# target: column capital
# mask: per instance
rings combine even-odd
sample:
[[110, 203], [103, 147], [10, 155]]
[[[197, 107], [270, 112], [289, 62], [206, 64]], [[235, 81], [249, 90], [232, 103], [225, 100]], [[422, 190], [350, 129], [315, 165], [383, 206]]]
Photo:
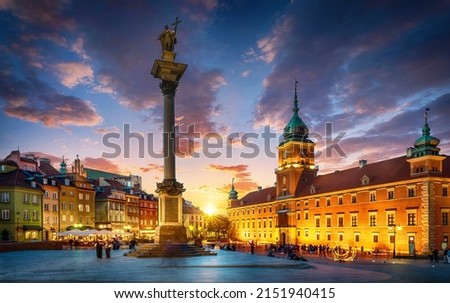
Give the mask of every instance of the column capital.
[[177, 196], [186, 190], [185, 189], [182, 183], [177, 182], [176, 179], [164, 179], [161, 183], [157, 183], [157, 186], [156, 193], [161, 194], [167, 194], [171, 196]]
[[174, 98], [178, 84], [178, 82], [168, 81], [164, 80], [162, 81], [161, 81], [159, 86], [163, 95], [168, 95]]

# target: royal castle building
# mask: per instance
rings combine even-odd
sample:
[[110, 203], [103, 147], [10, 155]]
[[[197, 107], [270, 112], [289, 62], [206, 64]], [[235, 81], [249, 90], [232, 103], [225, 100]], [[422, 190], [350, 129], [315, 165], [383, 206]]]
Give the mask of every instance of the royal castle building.
[[256, 241], [260, 243], [276, 243], [280, 244], [346, 246], [366, 251], [388, 251], [398, 255], [426, 254], [434, 248], [441, 250], [447, 248], [450, 232], [449, 218], [450, 206], [450, 198], [448, 194], [450, 182], [450, 159], [440, 153], [439, 144], [440, 140], [430, 135], [430, 129], [426, 112], [421, 137], [416, 140], [413, 147], [408, 148], [405, 156], [373, 163], [362, 160], [357, 167], [319, 176], [314, 157], [315, 143], [308, 138], [309, 129], [298, 114], [297, 92], [295, 92], [293, 111], [293, 115], [284, 129], [283, 140], [278, 147], [278, 163], [275, 171], [276, 181], [275, 186], [251, 192], [240, 199], [233, 185], [229, 195], [227, 212], [232, 224], [232, 238], [241, 241]]

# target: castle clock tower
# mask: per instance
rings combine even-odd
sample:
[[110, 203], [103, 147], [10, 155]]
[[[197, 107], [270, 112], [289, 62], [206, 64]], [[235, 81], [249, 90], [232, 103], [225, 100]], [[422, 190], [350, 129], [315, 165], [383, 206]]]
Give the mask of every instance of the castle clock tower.
[[299, 112], [297, 95], [297, 86], [298, 82], [296, 80], [295, 85], [295, 91], [293, 111], [293, 116], [285, 127], [283, 134], [283, 140], [278, 147], [278, 165], [276, 170], [277, 186], [277, 198], [282, 199], [294, 196], [299, 181], [308, 181], [308, 179], [316, 177], [317, 169], [314, 163], [314, 151], [315, 143], [308, 138], [309, 130], [307, 126], [299, 116]]

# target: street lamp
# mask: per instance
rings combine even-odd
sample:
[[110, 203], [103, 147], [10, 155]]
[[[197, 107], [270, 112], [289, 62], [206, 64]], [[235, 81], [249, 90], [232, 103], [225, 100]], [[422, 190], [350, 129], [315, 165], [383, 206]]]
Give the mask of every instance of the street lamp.
[[19, 242], [18, 231], [19, 233], [19, 224], [20, 212], [17, 212], [16, 215], [16, 242]]
[[400, 230], [401, 230], [401, 226], [396, 224], [389, 224], [389, 229], [393, 231], [394, 238], [393, 239], [393, 258], [397, 257], [396, 256], [396, 237], [397, 229]]

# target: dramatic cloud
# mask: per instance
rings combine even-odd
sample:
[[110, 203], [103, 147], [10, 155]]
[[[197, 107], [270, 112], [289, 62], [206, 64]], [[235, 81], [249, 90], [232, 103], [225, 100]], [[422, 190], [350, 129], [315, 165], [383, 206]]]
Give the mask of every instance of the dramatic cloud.
[[[441, 0], [429, 5], [415, 0], [406, 6], [397, 6], [392, 3], [355, 4], [350, 11], [347, 7], [324, 1], [318, 5], [308, 2], [294, 2], [286, 17], [295, 16], [285, 28], [286, 35], [295, 39], [285, 40], [283, 51], [276, 54], [273, 71], [264, 81], [264, 91], [255, 111], [255, 128], [270, 124], [279, 132], [292, 115], [291, 111], [294, 94], [294, 79], [299, 81], [298, 92], [300, 115], [312, 132], [318, 132], [324, 137], [325, 122], [332, 122], [335, 132], [347, 132], [346, 138], [342, 142], [349, 154], [367, 155], [383, 157], [387, 148], [380, 143], [391, 138], [395, 148], [391, 145], [389, 149], [399, 154], [405, 147], [400, 148], [399, 140], [405, 143], [400, 135], [415, 129], [416, 125], [409, 118], [397, 123], [391, 122], [391, 128], [383, 127], [387, 121], [394, 121], [402, 112], [432, 107], [443, 94], [449, 93], [450, 79], [450, 61], [446, 55], [450, 50], [448, 15], [442, 14], [445, 5]], [[362, 145], [368, 150], [363, 154]]]
[[59, 63], [54, 66], [61, 83], [67, 87], [72, 88], [77, 85], [90, 83], [93, 81], [94, 73], [93, 69], [88, 65], [82, 63], [76, 62], [69, 62], [65, 63]]

